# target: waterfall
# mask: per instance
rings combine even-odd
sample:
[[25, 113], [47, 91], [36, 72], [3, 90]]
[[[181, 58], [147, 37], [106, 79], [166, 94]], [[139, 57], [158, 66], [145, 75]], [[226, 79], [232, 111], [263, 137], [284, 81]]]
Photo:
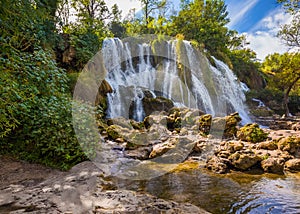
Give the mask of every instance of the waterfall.
[[[191, 108], [198, 108], [215, 116], [223, 116], [236, 111], [241, 115], [244, 123], [252, 121], [249, 118], [245, 105], [245, 97], [242, 85], [234, 74], [227, 65], [217, 59], [213, 58], [216, 67], [210, 64], [206, 57], [198, 51], [196, 51], [188, 41], [178, 41], [174, 40], [161, 43], [166, 52], [160, 55], [152, 50], [148, 43], [134, 43], [124, 42], [117, 38], [109, 38], [104, 41], [102, 50], [105, 68], [109, 71], [106, 80], [113, 88], [113, 92], [107, 95], [108, 106], [107, 113], [108, 118], [122, 117], [135, 119], [140, 122], [146, 116], [143, 107], [143, 100], [146, 95], [154, 97], [159, 96], [163, 96], [173, 101], [176, 106], [185, 106]], [[181, 45], [180, 53], [178, 53], [177, 45]], [[156, 60], [153, 59], [157, 56]]]

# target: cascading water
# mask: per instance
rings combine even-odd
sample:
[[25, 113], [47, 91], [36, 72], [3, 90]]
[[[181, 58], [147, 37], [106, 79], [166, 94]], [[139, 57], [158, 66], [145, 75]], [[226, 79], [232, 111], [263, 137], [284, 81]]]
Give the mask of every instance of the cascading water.
[[[108, 72], [106, 79], [113, 89], [113, 93], [108, 93], [108, 104], [107, 117], [112, 118], [119, 117], [132, 118], [138, 121], [142, 121], [145, 115], [143, 107], [143, 99], [147, 91], [153, 96], [163, 96], [173, 101], [176, 106], [185, 106], [191, 108], [198, 108], [215, 116], [222, 116], [235, 111], [239, 112], [242, 118], [244, 123], [250, 122], [244, 103], [245, 96], [240, 83], [237, 78], [229, 68], [222, 62], [214, 58], [216, 67], [212, 66], [206, 58], [200, 53], [196, 51], [188, 41], [169, 41], [164, 43], [165, 47], [166, 53], [158, 56], [160, 60], [153, 61], [155, 55], [151, 49], [151, 45], [144, 43], [131, 45], [116, 38], [105, 39], [103, 46], [103, 55], [105, 66]], [[178, 44], [184, 49], [178, 53]]]

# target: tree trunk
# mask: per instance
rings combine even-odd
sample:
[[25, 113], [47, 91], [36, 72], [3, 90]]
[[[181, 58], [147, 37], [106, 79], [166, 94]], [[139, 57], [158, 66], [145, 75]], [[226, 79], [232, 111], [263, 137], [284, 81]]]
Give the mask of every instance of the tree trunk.
[[298, 76], [289, 86], [285, 92], [284, 95], [284, 103], [285, 113], [287, 117], [290, 115], [288, 104], [288, 102], [289, 94], [292, 88], [297, 82], [300, 78], [300, 76]]

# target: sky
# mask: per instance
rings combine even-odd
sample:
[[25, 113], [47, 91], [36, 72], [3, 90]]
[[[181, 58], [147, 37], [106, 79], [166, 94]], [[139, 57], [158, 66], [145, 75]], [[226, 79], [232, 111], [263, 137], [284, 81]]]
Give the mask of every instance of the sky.
[[[237, 30], [241, 34], [245, 34], [247, 39], [250, 43], [249, 47], [257, 53], [257, 59], [263, 60], [268, 55], [276, 52], [281, 53], [285, 52], [288, 50], [276, 36], [280, 25], [290, 22], [291, 18], [289, 14], [286, 14], [275, 0], [225, 0], [229, 14], [230, 22], [227, 26], [233, 30]], [[137, 0], [106, 0], [107, 5], [110, 7], [116, 3], [122, 11], [123, 18], [124, 18], [131, 8], [136, 8], [136, 12], [141, 9], [141, 3]], [[175, 7], [179, 7], [180, 0], [168, 0], [172, 1]]]

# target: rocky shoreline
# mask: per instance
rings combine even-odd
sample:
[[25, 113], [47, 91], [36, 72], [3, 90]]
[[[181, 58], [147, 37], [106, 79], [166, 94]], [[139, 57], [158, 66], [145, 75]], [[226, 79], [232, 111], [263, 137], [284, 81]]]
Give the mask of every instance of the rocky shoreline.
[[[87, 213], [102, 213], [100, 214], [121, 213], [125, 214], [132, 213], [195, 213], [204, 214], [208, 212], [193, 205], [188, 203], [177, 203], [173, 201], [163, 200], [145, 193], [126, 190], [115, 190], [113, 183], [92, 162], [88, 161], [81, 163], [77, 165], [67, 172], [60, 172], [55, 170], [51, 170], [45, 173], [46, 167], [38, 166], [30, 171], [25, 172], [29, 164], [24, 163], [14, 160], [9, 160], [10, 164], [19, 165], [19, 170], [23, 168], [24, 172], [19, 172], [18, 176], [19, 180], [15, 178], [13, 183], [8, 181], [0, 183], [0, 213], [10, 213], [14, 214], [21, 213], [49, 213], [53, 214], [58, 213], [72, 214]], [[38, 176], [45, 178], [39, 180], [33, 179]], [[1, 173], [2, 179], [6, 176]], [[32, 179], [26, 179], [28, 176]], [[38, 174], [28, 175], [32, 173]]]
[[[186, 158], [185, 160], [201, 161], [206, 160], [205, 166], [207, 169], [217, 173], [226, 173], [232, 170], [239, 171], [245, 171], [257, 168], [269, 173], [283, 174], [285, 171], [296, 172], [300, 172], [300, 132], [298, 128], [300, 124], [298, 120], [291, 121], [285, 120], [286, 124], [284, 127], [281, 119], [279, 128], [289, 128], [289, 130], [280, 130], [262, 129], [256, 123], [239, 126], [241, 119], [237, 112], [224, 117], [213, 117], [198, 110], [183, 108], [173, 108], [166, 112], [159, 112], [156, 114], [147, 116], [144, 121], [138, 123], [134, 121], [121, 118], [108, 121], [109, 126], [104, 129], [103, 134], [108, 141], [112, 141], [117, 146], [121, 147], [124, 152], [125, 157], [141, 160], [151, 160], [162, 156], [167, 159], [167, 156], [174, 155], [171, 151], [180, 149], [177, 147], [184, 147]], [[274, 119], [273, 124], [277, 124]], [[187, 152], [187, 148], [192, 148], [188, 151]]]
[[[120, 118], [107, 121], [107, 124], [99, 123], [99, 129], [106, 142], [112, 149], [121, 153], [124, 159], [133, 160], [138, 162], [159, 160], [162, 165], [174, 164], [178, 166], [165, 173], [174, 173], [184, 170], [196, 169], [200, 167], [215, 173], [229, 173], [233, 171], [246, 172], [253, 169], [259, 169], [264, 172], [269, 173], [283, 174], [287, 172], [300, 172], [300, 130], [280, 130], [262, 129], [256, 123], [239, 126], [241, 119], [237, 112], [224, 117], [218, 117], [214, 118], [210, 115], [195, 109], [179, 108], [172, 108], [167, 112], [159, 112], [148, 116], [141, 122]], [[141, 191], [136, 192], [117, 188], [111, 176], [89, 161], [81, 163], [75, 166], [68, 172], [63, 172], [32, 164], [1, 157], [1, 169], [10, 168], [0, 172], [0, 213], [128, 213], [208, 213], [204, 210], [189, 203], [179, 203], [172, 201], [160, 199]], [[297, 121], [288, 127], [296, 127], [300, 124]]]

